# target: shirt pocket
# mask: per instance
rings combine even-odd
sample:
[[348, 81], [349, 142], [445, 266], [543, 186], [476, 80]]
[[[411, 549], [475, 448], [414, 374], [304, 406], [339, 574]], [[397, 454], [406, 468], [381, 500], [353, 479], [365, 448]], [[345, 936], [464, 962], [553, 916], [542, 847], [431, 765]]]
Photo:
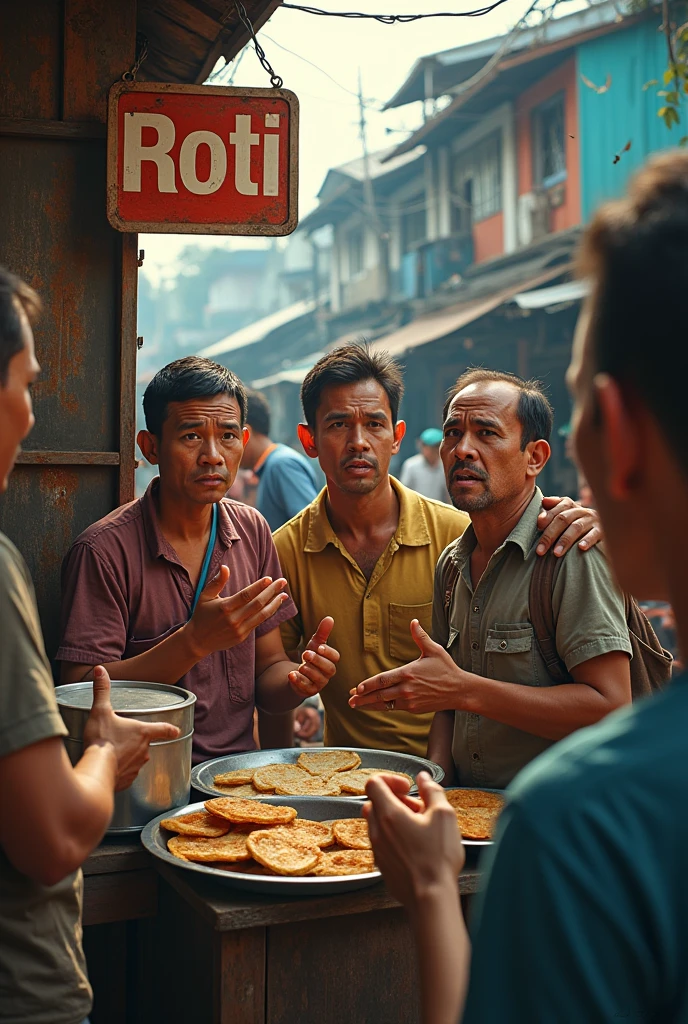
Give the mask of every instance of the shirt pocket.
[[502, 624], [496, 623], [494, 629], [488, 629], [485, 644], [486, 671], [489, 678], [526, 685], [543, 685], [546, 681], [540, 678], [537, 667], [536, 652], [536, 645], [533, 627], [528, 623]]
[[389, 608], [389, 648], [391, 658], [405, 664], [418, 658], [420, 652], [411, 635], [410, 624], [413, 619], [418, 619], [423, 629], [430, 634], [432, 623], [432, 610], [433, 606], [432, 601], [422, 604], [410, 605], [390, 603]]
[[122, 657], [128, 659], [149, 651], [158, 645], [164, 640], [173, 635], [176, 631], [180, 629], [183, 624], [182, 622], [171, 627], [166, 631], [155, 637], [150, 638], [129, 636], [127, 639], [127, 643], [125, 651]]

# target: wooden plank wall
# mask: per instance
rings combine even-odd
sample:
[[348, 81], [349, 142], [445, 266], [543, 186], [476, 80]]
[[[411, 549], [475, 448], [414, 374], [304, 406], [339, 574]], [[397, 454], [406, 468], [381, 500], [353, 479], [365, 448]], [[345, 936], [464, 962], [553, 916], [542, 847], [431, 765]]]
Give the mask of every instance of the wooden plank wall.
[[35, 333], [42, 375], [34, 390], [36, 424], [0, 504], [0, 527], [15, 542], [27, 560], [35, 582], [48, 653], [52, 657], [57, 647], [59, 624], [59, 576], [61, 560], [74, 537], [89, 524], [134, 495], [137, 236], [117, 234], [107, 223], [105, 211], [106, 100], [109, 88], [133, 64], [136, 42], [136, 0], [30, 0], [0, 7], [0, 262], [32, 283], [42, 296], [46, 311]]

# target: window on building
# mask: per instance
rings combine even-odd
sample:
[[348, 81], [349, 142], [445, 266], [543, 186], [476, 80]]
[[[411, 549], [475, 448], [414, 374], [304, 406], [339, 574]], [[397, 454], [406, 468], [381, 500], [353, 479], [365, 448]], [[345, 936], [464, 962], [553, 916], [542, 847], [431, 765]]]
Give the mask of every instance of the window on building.
[[348, 236], [349, 266], [349, 276], [353, 277], [362, 272], [365, 265], [365, 240], [363, 227], [359, 227], [352, 230]]
[[425, 194], [421, 192], [407, 200], [402, 206], [401, 215], [401, 236], [402, 248], [404, 253], [416, 248], [420, 244], [426, 240], [427, 233], [426, 224], [426, 211]]
[[452, 176], [452, 230], [457, 233], [469, 231], [473, 223], [495, 215], [502, 210], [501, 132], [497, 131], [488, 136], [470, 150], [458, 154], [454, 161]]
[[565, 112], [565, 96], [561, 92], [534, 110], [532, 123], [533, 135], [533, 144], [534, 178], [535, 184], [548, 188], [557, 184], [566, 179]]

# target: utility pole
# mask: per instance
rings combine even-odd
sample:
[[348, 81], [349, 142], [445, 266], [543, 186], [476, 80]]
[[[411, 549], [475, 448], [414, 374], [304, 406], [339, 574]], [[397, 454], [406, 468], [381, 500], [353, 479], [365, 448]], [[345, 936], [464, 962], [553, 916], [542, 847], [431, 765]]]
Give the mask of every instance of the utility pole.
[[375, 201], [374, 188], [370, 173], [370, 165], [366, 134], [366, 117], [363, 93], [361, 69], [359, 65], [358, 74], [359, 127], [363, 161], [363, 179], [364, 201], [367, 215], [375, 237], [376, 261], [380, 278], [380, 289], [383, 299], [388, 298], [387, 261], [387, 249], [385, 233], [378, 213]]

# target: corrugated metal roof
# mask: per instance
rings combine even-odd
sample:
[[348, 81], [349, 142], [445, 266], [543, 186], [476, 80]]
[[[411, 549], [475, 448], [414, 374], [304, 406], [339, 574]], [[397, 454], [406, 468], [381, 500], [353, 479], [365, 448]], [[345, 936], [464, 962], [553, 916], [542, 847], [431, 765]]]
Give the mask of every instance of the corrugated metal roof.
[[534, 288], [568, 272], [570, 265], [559, 265], [543, 271], [538, 275], [529, 279], [516, 282], [489, 295], [448, 307], [439, 312], [420, 317], [394, 332], [378, 339], [371, 346], [372, 351], [384, 351], [394, 355], [398, 355], [449, 335], [493, 311], [522, 291]]
[[590, 282], [583, 280], [573, 280], [538, 290], [521, 292], [514, 295], [512, 300], [522, 309], [528, 310], [543, 309], [563, 303], [576, 301], [586, 297], [590, 290]]
[[312, 300], [300, 300], [300, 301], [267, 316], [239, 330], [219, 341], [201, 350], [198, 355], [212, 359], [238, 349], [261, 341], [273, 331], [314, 311], [316, 303]]

